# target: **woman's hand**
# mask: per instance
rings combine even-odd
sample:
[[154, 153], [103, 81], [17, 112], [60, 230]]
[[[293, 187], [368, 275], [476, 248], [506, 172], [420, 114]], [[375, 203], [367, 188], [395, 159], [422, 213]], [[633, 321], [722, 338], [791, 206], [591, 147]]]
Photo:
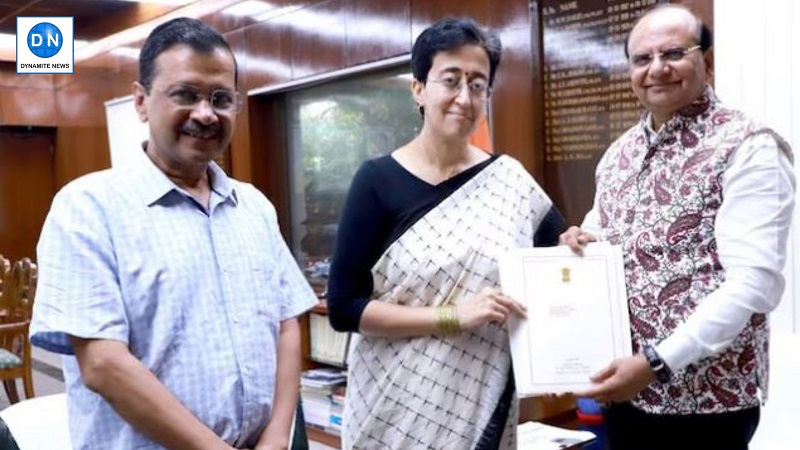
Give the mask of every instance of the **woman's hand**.
[[288, 449], [288, 445], [274, 445], [270, 443], [266, 443], [264, 444], [260, 444], [256, 446], [253, 450], [284, 450]]
[[526, 308], [522, 304], [511, 298], [503, 294], [500, 290], [495, 288], [485, 287], [469, 301], [458, 305], [458, 313], [461, 330], [468, 330], [476, 328], [489, 322], [492, 322], [501, 324], [505, 322], [510, 314], [515, 314], [520, 317], [526, 317]]
[[589, 243], [597, 241], [596, 237], [590, 233], [584, 231], [580, 228], [576, 226], [572, 226], [559, 236], [559, 245], [568, 245], [572, 251], [578, 255], [583, 255], [583, 247]]

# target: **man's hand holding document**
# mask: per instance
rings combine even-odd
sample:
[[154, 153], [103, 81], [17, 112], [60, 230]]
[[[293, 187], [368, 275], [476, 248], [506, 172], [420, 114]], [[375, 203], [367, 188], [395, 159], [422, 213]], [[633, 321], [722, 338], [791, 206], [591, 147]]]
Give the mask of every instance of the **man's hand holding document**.
[[517, 392], [521, 398], [544, 394], [579, 392], [591, 386], [590, 377], [607, 366], [609, 361], [632, 354], [629, 318], [621, 248], [600, 242], [587, 245], [583, 250], [583, 256], [577, 255], [567, 246], [515, 249], [500, 258], [499, 267], [503, 292], [528, 307], [527, 319], [520, 319], [513, 315], [509, 317], [509, 335]]

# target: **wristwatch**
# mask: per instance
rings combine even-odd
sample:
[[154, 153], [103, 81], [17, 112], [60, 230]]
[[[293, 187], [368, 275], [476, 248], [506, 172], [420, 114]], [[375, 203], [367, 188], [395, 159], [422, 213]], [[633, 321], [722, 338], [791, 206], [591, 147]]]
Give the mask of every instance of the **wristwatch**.
[[668, 383], [672, 375], [672, 371], [670, 369], [661, 358], [653, 347], [649, 345], [645, 345], [643, 348], [643, 353], [646, 359], [654, 373], [657, 381], [660, 383]]

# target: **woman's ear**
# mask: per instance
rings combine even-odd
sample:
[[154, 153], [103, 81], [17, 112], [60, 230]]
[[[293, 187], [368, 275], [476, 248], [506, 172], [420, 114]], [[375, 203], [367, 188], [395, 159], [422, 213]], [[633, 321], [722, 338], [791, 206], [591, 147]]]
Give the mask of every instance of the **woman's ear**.
[[418, 80], [414, 79], [411, 83], [410, 88], [413, 98], [415, 102], [418, 106], [424, 106], [424, 94], [425, 84]]
[[424, 94], [425, 84], [415, 78], [411, 83], [410, 88], [412, 95], [417, 107], [417, 110], [424, 119]]

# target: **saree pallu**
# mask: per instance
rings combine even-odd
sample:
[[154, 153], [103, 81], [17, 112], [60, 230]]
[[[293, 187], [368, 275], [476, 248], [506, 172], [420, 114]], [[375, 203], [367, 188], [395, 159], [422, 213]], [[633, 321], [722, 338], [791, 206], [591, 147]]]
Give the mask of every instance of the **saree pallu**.
[[[453, 336], [428, 336], [408, 338], [392, 338], [354, 335], [349, 358], [349, 376], [343, 428], [343, 447], [347, 449], [445, 449], [462, 450], [475, 448], [497, 406], [510, 374], [510, 355], [506, 326], [491, 323]], [[372, 300], [414, 307], [440, 306], [446, 301], [457, 304], [470, 301], [483, 287], [499, 287], [497, 257], [511, 248], [532, 246], [536, 229], [551, 207], [551, 201], [521, 165], [512, 158], [500, 156], [422, 217], [389, 246], [372, 269], [374, 287]], [[499, 448], [516, 448], [515, 432], [518, 419], [518, 401], [513, 397]]]

